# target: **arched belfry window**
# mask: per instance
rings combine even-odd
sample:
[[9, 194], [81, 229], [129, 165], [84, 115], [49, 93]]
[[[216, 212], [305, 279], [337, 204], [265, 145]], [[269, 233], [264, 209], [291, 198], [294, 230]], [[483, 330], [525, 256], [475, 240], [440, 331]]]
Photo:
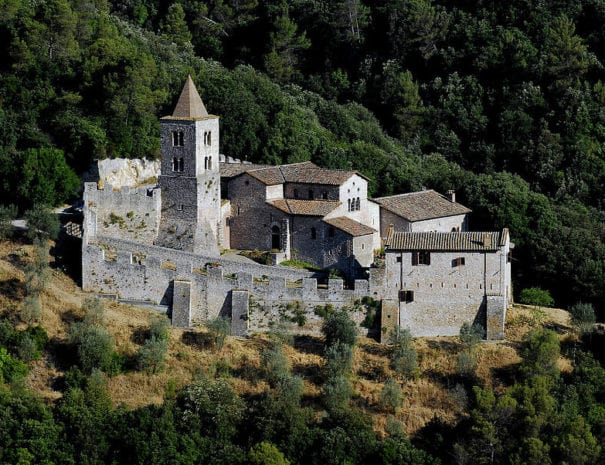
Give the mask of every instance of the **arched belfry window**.
[[182, 172], [184, 171], [184, 160], [183, 158], [179, 158], [178, 160], [178, 164], [177, 171]]
[[271, 247], [272, 249], [281, 250], [281, 237], [280, 228], [277, 226], [273, 226], [271, 230], [271, 240], [272, 238]]
[[211, 145], [211, 131], [205, 131], [204, 134], [204, 145], [207, 146]]
[[184, 135], [183, 131], [173, 131], [172, 134], [172, 140], [173, 146], [177, 147], [181, 147], [184, 146]]
[[316, 240], [317, 236], [316, 228], [314, 227], [312, 227], [311, 230], [311, 238], [312, 240]]
[[351, 204], [352, 203], [350, 198], [349, 200], [348, 198], [348, 210], [349, 212], [352, 211]]
[[178, 159], [175, 157], [173, 157], [172, 160], [172, 171], [177, 171], [178, 169]]
[[208, 157], [208, 167], [207, 169], [211, 170], [212, 168], [212, 157]]
[[204, 160], [204, 169], [207, 170], [208, 168], [208, 157], [205, 157]]
[[207, 145], [211, 145], [212, 144], [211, 137], [211, 133], [209, 130], [207, 140]]
[[360, 210], [360, 199], [359, 196], [356, 200], [356, 204], [355, 208], [356, 210]]

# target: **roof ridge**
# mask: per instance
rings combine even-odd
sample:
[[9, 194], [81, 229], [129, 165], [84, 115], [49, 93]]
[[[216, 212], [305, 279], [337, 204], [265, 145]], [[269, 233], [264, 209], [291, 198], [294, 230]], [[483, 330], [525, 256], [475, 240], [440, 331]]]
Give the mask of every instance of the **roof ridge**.
[[425, 189], [423, 190], [410, 192], [381, 197], [373, 198], [373, 200], [378, 201], [378, 200], [387, 199], [406, 196], [415, 195], [423, 193], [434, 192], [440, 195], [445, 198], [446, 197], [442, 194], [438, 192], [433, 189]]

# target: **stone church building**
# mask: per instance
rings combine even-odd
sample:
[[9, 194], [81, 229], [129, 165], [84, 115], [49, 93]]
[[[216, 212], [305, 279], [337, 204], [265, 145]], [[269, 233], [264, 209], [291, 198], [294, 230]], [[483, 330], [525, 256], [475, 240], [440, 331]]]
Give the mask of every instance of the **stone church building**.
[[[408, 325], [415, 335], [456, 334], [464, 321], [478, 321], [486, 326], [488, 337], [501, 338], [507, 305], [512, 302], [510, 263], [511, 242], [507, 232], [468, 232], [470, 210], [457, 202], [452, 191], [445, 196], [431, 190], [372, 199], [368, 197], [368, 179], [357, 171], [324, 169], [310, 162], [277, 166], [255, 165], [219, 155], [219, 118], [208, 113], [192, 80], [188, 77], [172, 115], [161, 118], [161, 162], [156, 185], [133, 188], [115, 186], [102, 188], [95, 183], [86, 183], [84, 196], [83, 287], [86, 291], [114, 294], [123, 298], [164, 303], [173, 310], [173, 321], [186, 325], [220, 314], [241, 315], [248, 328], [257, 324], [248, 312], [248, 297], [264, 300], [268, 306], [277, 306], [288, 300], [303, 300], [312, 314], [312, 306], [328, 302], [348, 306], [365, 296], [383, 301], [383, 327]], [[345, 290], [342, 280], [331, 280], [326, 294], [317, 285], [317, 275], [278, 265], [284, 260], [302, 259], [323, 270], [336, 269], [351, 285]], [[224, 249], [267, 251], [275, 266], [236, 263], [220, 256]], [[385, 248], [384, 266], [375, 265], [375, 251]]]

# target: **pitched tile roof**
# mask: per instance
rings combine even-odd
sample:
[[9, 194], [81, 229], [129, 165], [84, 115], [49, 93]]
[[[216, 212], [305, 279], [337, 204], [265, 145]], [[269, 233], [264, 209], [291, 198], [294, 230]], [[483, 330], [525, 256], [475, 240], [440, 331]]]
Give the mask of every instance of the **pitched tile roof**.
[[247, 171], [261, 168], [265, 168], [269, 165], [264, 165], [248, 163], [238, 163], [220, 162], [219, 166], [220, 174], [221, 178], [232, 178], [237, 176]]
[[339, 206], [341, 203], [337, 201], [315, 200], [282, 199], [280, 199], [266, 202], [286, 213], [304, 216], [325, 216]]
[[506, 242], [509, 231], [505, 229], [501, 232], [398, 232], [390, 231], [384, 246], [388, 251], [399, 250], [454, 251], [495, 251]]
[[398, 195], [372, 199], [376, 202], [383, 208], [411, 222], [470, 213], [470, 209], [456, 202], [452, 202], [447, 198], [433, 190], [421, 191]]
[[368, 226], [362, 224], [347, 217], [336, 217], [338, 218], [325, 219], [324, 222], [336, 228], [341, 230], [350, 235], [355, 237], [367, 235], [377, 232], [376, 230]]
[[249, 167], [241, 172], [247, 173], [267, 185], [273, 185], [287, 183], [317, 184], [328, 185], [341, 185], [353, 175], [358, 175], [366, 179], [363, 175], [355, 171], [349, 170], [338, 170], [326, 169], [319, 167], [310, 161], [276, 166], [264, 166], [260, 165]]
[[185, 83], [173, 113], [172, 117], [185, 118], [207, 118], [209, 115], [196, 88], [189, 74]]

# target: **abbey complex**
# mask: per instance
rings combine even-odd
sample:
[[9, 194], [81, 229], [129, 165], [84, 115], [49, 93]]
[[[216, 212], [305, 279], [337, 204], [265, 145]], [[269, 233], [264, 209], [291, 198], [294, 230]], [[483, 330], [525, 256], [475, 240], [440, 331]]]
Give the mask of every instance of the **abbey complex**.
[[[161, 167], [155, 183], [133, 188], [86, 182], [84, 194], [84, 228], [82, 258], [82, 283], [84, 291], [112, 295], [123, 299], [167, 306], [174, 325], [187, 326], [219, 316], [230, 317], [234, 335], [265, 330], [283, 317], [298, 322], [300, 332], [317, 333], [320, 323], [317, 308], [327, 305], [349, 308], [358, 324], [365, 319], [368, 302], [380, 307], [380, 337], [384, 340], [393, 327], [409, 328], [414, 336], [456, 335], [464, 321], [483, 325], [487, 339], [502, 339], [507, 306], [512, 302], [510, 253], [512, 246], [507, 229], [495, 232], [468, 231], [469, 209], [456, 202], [453, 191], [445, 196], [431, 190], [371, 199], [367, 194], [368, 179], [356, 171], [324, 169], [310, 162], [276, 166], [255, 165], [219, 155], [219, 118], [208, 113], [192, 80], [188, 77], [173, 114], [161, 119]], [[263, 251], [267, 264], [257, 263], [232, 253], [236, 250]], [[309, 271], [280, 264], [295, 260], [308, 262], [323, 271]]]

